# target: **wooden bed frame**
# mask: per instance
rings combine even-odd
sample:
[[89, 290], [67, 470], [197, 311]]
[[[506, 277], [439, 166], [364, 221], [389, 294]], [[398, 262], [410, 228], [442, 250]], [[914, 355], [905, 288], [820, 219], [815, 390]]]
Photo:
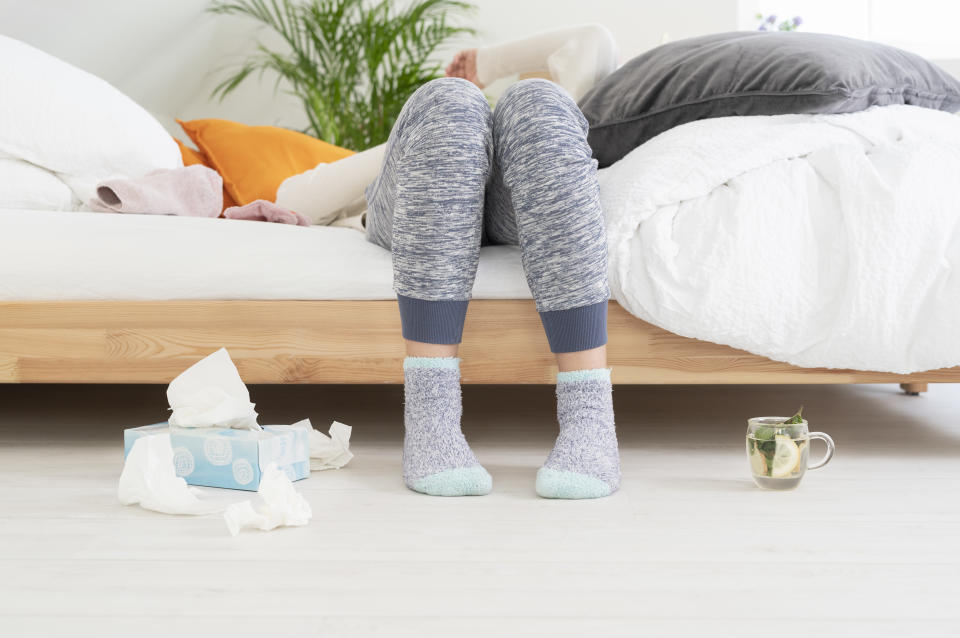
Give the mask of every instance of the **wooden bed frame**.
[[[221, 346], [228, 348], [246, 383], [402, 383], [403, 344], [400, 338], [400, 320], [395, 300], [326, 301], [144, 301], [0, 302], [0, 383], [167, 383], [188, 366]], [[960, 367], [904, 375], [846, 370], [799, 368], [721, 345], [678, 336], [633, 317], [613, 301], [609, 313], [609, 360], [616, 384], [775, 384], [900, 383], [908, 393], [923, 392], [928, 382], [960, 382]], [[554, 383], [556, 368], [532, 300], [474, 300], [469, 306], [461, 352], [464, 383]]]

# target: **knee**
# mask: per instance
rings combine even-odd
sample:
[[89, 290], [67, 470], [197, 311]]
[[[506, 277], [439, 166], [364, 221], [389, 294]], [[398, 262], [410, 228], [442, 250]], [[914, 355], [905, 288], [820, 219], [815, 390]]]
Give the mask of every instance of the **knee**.
[[554, 82], [544, 78], [527, 78], [513, 83], [506, 88], [497, 105], [508, 105], [515, 101], [528, 101], [532, 100], [560, 102], [571, 99], [564, 89]]
[[572, 98], [562, 87], [551, 81], [540, 78], [529, 78], [510, 85], [498, 100], [494, 113], [493, 124], [495, 132], [504, 134], [508, 131], [537, 131], [545, 135], [566, 134], [587, 135], [588, 123], [577, 105]]
[[511, 85], [498, 102], [494, 113], [492, 134], [496, 157], [504, 173], [504, 180], [511, 186], [518, 178], [517, 172], [526, 168], [542, 170], [549, 166], [560, 165], [591, 158], [592, 151], [587, 141], [588, 123], [576, 104], [565, 90], [552, 82], [542, 79], [528, 79]]
[[459, 106], [469, 108], [476, 108], [489, 110], [489, 105], [482, 91], [474, 84], [462, 78], [452, 77], [441, 77], [428, 81], [416, 89], [408, 100], [422, 106]]
[[425, 131], [432, 135], [438, 133], [448, 136], [477, 134], [482, 136], [490, 126], [491, 110], [486, 98], [480, 89], [472, 83], [461, 78], [445, 77], [432, 80], [420, 86], [409, 98], [403, 108], [399, 118], [404, 129]]

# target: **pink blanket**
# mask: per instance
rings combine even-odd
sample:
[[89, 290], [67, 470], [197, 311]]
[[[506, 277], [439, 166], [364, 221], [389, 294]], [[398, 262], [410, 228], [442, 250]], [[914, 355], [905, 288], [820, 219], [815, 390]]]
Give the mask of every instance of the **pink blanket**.
[[[103, 212], [211, 217], [219, 217], [223, 206], [223, 185], [221, 176], [211, 168], [199, 164], [175, 169], [159, 169], [137, 178], [120, 178], [104, 180], [97, 185], [97, 197], [88, 202], [91, 209]], [[223, 211], [223, 216], [230, 219], [262, 221], [304, 226], [310, 226], [309, 222], [302, 214], [290, 211], [266, 200], [257, 200], [246, 205], [230, 207]]]
[[223, 213], [224, 217], [232, 219], [244, 220], [263, 221], [304, 226], [309, 226], [310, 222], [302, 214], [283, 208], [272, 202], [260, 199], [243, 206], [228, 207]]
[[159, 169], [137, 178], [120, 178], [104, 180], [97, 185], [97, 197], [87, 203], [92, 209], [107, 212], [210, 217], [219, 217], [223, 205], [222, 179], [217, 172], [205, 166], [197, 164], [186, 167], [171, 169]]

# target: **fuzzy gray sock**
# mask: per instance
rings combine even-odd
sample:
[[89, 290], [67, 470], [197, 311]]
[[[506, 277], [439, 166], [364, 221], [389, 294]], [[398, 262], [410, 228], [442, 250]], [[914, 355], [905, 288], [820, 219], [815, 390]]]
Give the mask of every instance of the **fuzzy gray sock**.
[[557, 397], [557, 413], [560, 431], [555, 445], [543, 467], [537, 473], [536, 492], [542, 497], [575, 499], [607, 496], [618, 489], [620, 484], [620, 467], [618, 445], [615, 429], [609, 368], [559, 372], [556, 391]]
[[467, 443], [461, 429], [462, 412], [459, 357], [407, 357], [404, 362], [405, 385], [403, 467], [404, 482], [411, 490], [437, 496], [456, 496], [483, 495], [491, 492], [492, 478], [481, 465]]

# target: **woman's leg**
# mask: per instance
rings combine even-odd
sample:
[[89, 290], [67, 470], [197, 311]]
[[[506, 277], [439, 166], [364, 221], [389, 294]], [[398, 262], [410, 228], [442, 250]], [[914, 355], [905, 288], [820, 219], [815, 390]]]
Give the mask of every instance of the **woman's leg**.
[[494, 241], [520, 244], [526, 277], [532, 292], [552, 351], [556, 354], [559, 369], [557, 390], [560, 433], [555, 447], [538, 474], [537, 492], [546, 497], [575, 498], [604, 496], [618, 489], [620, 479], [619, 458], [613, 415], [610, 371], [606, 366], [606, 320], [608, 296], [606, 238], [596, 176], [597, 163], [586, 140], [588, 123], [571, 97], [559, 86], [547, 80], [531, 79], [512, 84], [498, 101], [493, 117], [494, 163], [490, 182], [486, 231]]
[[407, 355], [404, 364], [405, 387], [403, 468], [405, 484], [415, 491], [443, 496], [487, 494], [493, 481], [470, 449], [459, 427], [462, 414], [458, 348], [478, 263], [485, 187], [492, 157], [491, 111], [485, 97], [475, 85], [458, 78], [441, 78], [423, 85], [407, 100], [390, 135], [382, 169], [366, 193], [368, 207], [367, 238], [392, 251], [394, 279]]

